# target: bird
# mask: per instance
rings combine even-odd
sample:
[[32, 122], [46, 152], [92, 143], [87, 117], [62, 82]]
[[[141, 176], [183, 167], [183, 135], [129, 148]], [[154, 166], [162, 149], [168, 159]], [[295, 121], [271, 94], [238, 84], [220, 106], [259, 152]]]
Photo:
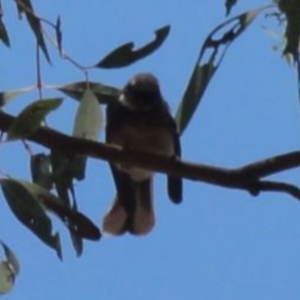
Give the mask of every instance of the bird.
[[[121, 91], [120, 95], [117, 100], [107, 105], [106, 112], [106, 143], [119, 146], [123, 149], [155, 154], [164, 155], [176, 159], [180, 159], [181, 155], [181, 147], [176, 124], [162, 95], [159, 84], [158, 79], [150, 73], [141, 73], [134, 76], [128, 82]], [[110, 167], [116, 188], [116, 196], [111, 207], [104, 217], [103, 222], [103, 231], [110, 235], [117, 236], [121, 235], [127, 232], [133, 235], [139, 236], [144, 235], [151, 231], [155, 223], [155, 215], [153, 205], [153, 172], [151, 171], [131, 166], [125, 163], [120, 164], [110, 163]], [[176, 204], [182, 202], [182, 179], [171, 175], [167, 175], [167, 187], [170, 200]]]

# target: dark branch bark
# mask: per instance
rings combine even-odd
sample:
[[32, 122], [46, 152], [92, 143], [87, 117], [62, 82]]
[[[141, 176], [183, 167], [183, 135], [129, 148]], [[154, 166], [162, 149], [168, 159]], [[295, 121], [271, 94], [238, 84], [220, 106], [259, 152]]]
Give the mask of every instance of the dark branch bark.
[[[249, 192], [254, 195], [264, 191], [271, 191], [284, 192], [289, 194], [300, 200], [300, 189], [294, 186], [289, 184], [270, 181], [262, 181], [261, 178], [273, 174], [300, 166], [300, 151], [293, 152], [269, 158], [243, 166], [239, 168], [231, 169], [193, 163], [172, 159], [157, 155], [145, 153], [121, 150], [121, 148], [97, 142], [71, 137], [49, 128], [41, 127], [36, 133], [27, 139], [30, 140], [47, 148], [74, 155], [82, 155], [117, 163], [127, 162], [131, 164], [158, 172], [171, 174], [184, 178], [229, 188], [241, 189]], [[0, 110], [0, 130], [7, 131], [14, 118]]]

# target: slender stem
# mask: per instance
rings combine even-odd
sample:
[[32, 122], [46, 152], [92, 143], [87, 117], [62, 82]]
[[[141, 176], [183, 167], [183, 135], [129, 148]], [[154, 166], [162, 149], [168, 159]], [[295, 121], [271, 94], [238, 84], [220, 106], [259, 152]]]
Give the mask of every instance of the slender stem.
[[42, 98], [43, 100], [42, 89], [42, 83], [41, 72], [40, 55], [40, 51], [38, 43], [36, 43], [36, 84], [38, 91], [40, 101]]

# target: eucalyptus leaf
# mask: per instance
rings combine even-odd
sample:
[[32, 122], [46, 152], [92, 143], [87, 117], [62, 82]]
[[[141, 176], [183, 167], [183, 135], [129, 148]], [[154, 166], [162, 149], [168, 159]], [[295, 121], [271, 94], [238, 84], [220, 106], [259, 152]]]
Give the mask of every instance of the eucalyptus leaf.
[[154, 40], [139, 49], [133, 50], [135, 44], [132, 42], [127, 43], [117, 48], [110, 53], [94, 66], [101, 68], [118, 68], [127, 66], [149, 55], [159, 48], [163, 43], [167, 37], [170, 31], [170, 26], [168, 25], [156, 30], [155, 35], [156, 35]]
[[59, 239], [59, 235], [52, 235], [52, 224], [50, 219], [46, 214], [42, 205], [37, 201], [35, 196], [29, 188], [20, 181], [12, 179], [1, 179], [0, 182], [2, 189], [4, 195], [6, 199], [8, 204], [12, 211], [21, 223], [29, 229], [46, 244], [50, 247], [56, 250], [58, 256], [61, 258], [61, 251]]
[[33, 183], [28, 182], [19, 180], [18, 183], [25, 187], [39, 204], [43, 207], [50, 211], [60, 218], [63, 223], [71, 230], [83, 238], [94, 240], [99, 240], [101, 236], [99, 229], [85, 216], [81, 213], [73, 210], [62, 202], [60, 199], [45, 189]]
[[0, 242], [2, 246], [3, 247], [7, 262], [8, 262], [13, 270], [13, 271], [17, 276], [20, 272], [20, 265], [16, 256], [12, 250], [2, 241], [0, 239]]
[[20, 271], [20, 266], [18, 261], [15, 255], [11, 249], [2, 241], [0, 239], [0, 244], [1, 244], [4, 250], [6, 260], [4, 261], [0, 261], [0, 295], [3, 295], [9, 293], [13, 287], [15, 282], [15, 280]]
[[50, 191], [53, 185], [53, 175], [51, 169], [51, 160], [50, 156], [43, 153], [37, 153], [39, 154], [31, 155], [30, 160], [30, 165], [32, 180], [34, 183]]
[[73, 191], [73, 179], [82, 180], [84, 179], [84, 172], [81, 171], [85, 169], [86, 159], [80, 162], [77, 160], [83, 157], [73, 156], [69, 157], [52, 149], [50, 157], [51, 157], [51, 164], [53, 173], [53, 177], [55, 185], [56, 190], [60, 199], [69, 207], [71, 203], [69, 195], [69, 191]]
[[[100, 132], [103, 126], [103, 115], [98, 101], [95, 95], [91, 89], [87, 88], [83, 95], [78, 108], [75, 119], [73, 130], [73, 136], [91, 140], [97, 140]], [[85, 172], [87, 157], [74, 157], [70, 162], [68, 166], [68, 172], [71, 183], [74, 177], [78, 179], [78, 180], [82, 180], [85, 176]]]
[[58, 47], [59, 52], [62, 57], [62, 37], [61, 24], [61, 20], [59, 16], [57, 19], [57, 20], [55, 28], [56, 35], [56, 39]]
[[8, 33], [4, 23], [2, 19], [0, 17], [0, 40], [8, 47], [10, 47], [10, 41]]
[[[59, 153], [55, 151], [51, 151], [50, 158], [51, 165], [53, 173], [52, 174], [52, 178], [55, 184], [56, 190], [59, 196], [55, 201], [60, 201], [68, 208], [77, 212], [77, 208], [74, 189], [73, 186], [73, 179], [75, 178], [80, 180], [84, 178], [84, 173], [86, 161], [86, 158], [75, 157], [71, 158], [67, 157], [63, 154]], [[81, 255], [83, 251], [83, 242], [82, 237], [75, 233], [73, 229], [69, 231], [71, 240], [77, 256]], [[69, 190], [73, 196], [73, 207], [71, 207], [71, 201], [69, 195]], [[79, 162], [83, 160], [84, 165], [82, 166]], [[65, 222], [65, 218], [62, 216], [59, 217]]]
[[190, 121], [202, 99], [205, 91], [210, 83], [213, 76], [221, 64], [230, 45], [247, 29], [254, 19], [258, 16], [260, 12], [269, 7], [265, 6], [260, 8], [248, 11], [224, 22], [217, 26], [206, 38], [200, 50], [199, 56], [197, 60], [182, 99], [181, 103], [180, 103], [176, 113], [176, 119], [179, 132], [183, 133]]
[[0, 294], [1, 296], [10, 292], [14, 285], [15, 277], [15, 275], [8, 262], [6, 261], [0, 261]]
[[278, 7], [283, 14], [285, 15], [287, 23], [284, 36], [285, 36], [286, 43], [285, 47], [283, 51], [283, 55], [292, 57], [294, 61], [299, 63], [300, 47], [300, 9], [299, 0], [279, 0], [278, 3]]
[[[39, 18], [35, 15], [33, 6], [32, 5], [30, 0], [20, 0], [16, 1], [19, 13], [25, 13], [26, 17], [31, 29], [35, 36], [37, 41], [38, 45], [41, 49], [48, 62], [51, 63], [50, 58], [43, 35], [41, 23]], [[26, 7], [26, 9], [23, 8]]]
[[[56, 190], [59, 197], [59, 200], [63, 202], [66, 206], [72, 210], [78, 211], [77, 208], [74, 188], [73, 185], [73, 179], [75, 178], [79, 180], [83, 180], [84, 176], [86, 161], [86, 157], [75, 157], [69, 158], [65, 156], [65, 155], [54, 150], [52, 150], [50, 155], [54, 181]], [[76, 252], [77, 256], [81, 255], [83, 251], [83, 243], [82, 238], [72, 231], [70, 231], [70, 235], [73, 246]], [[73, 206], [71, 206], [71, 202], [69, 192], [70, 192], [73, 197]]]
[[1, 107], [8, 103], [16, 97], [26, 92], [30, 91], [34, 89], [33, 87], [24, 87], [26, 88], [14, 89], [16, 90], [11, 90], [0, 92], [0, 107]]
[[226, 13], [227, 17], [230, 13], [234, 5], [236, 5], [237, 1], [238, 0], [225, 0]]
[[179, 126], [179, 133], [182, 133], [188, 124], [194, 113], [203, 95], [208, 84], [216, 69], [213, 64], [205, 64], [201, 66], [196, 66], [193, 73], [191, 77], [188, 85], [179, 108], [178, 108], [176, 116], [176, 121]]
[[[77, 256], [80, 257], [83, 252], [83, 242], [82, 238], [75, 233], [71, 231], [70, 234], [71, 240], [73, 247], [75, 250]], [[78, 208], [77, 207], [76, 201], [74, 201], [74, 204], [72, 208], [73, 211], [78, 212]]]
[[7, 140], [10, 141], [10, 140], [23, 139], [33, 134], [37, 131], [45, 117], [52, 111], [56, 109], [60, 106], [62, 102], [62, 98], [53, 98], [51, 99], [39, 100], [32, 103], [22, 110], [20, 113], [11, 125], [7, 133]]
[[[63, 154], [53, 150], [51, 152], [51, 162], [53, 171], [55, 186], [60, 201], [61, 201], [68, 207], [76, 212], [78, 211], [77, 208], [74, 189], [73, 184], [74, 179], [80, 180], [84, 179], [85, 174], [85, 170], [87, 158], [74, 156], [75, 157], [67, 157]], [[81, 237], [77, 234], [74, 231], [70, 230], [70, 235], [73, 246], [76, 252], [77, 256], [81, 256], [83, 249], [83, 242]], [[73, 198], [73, 206], [71, 206], [71, 202], [69, 194], [71, 194]]]
[[[89, 82], [89, 89], [93, 92], [100, 104], [105, 104], [109, 103], [113, 101], [116, 101], [120, 94], [120, 90], [114, 87], [110, 86], [97, 82]], [[53, 87], [56, 89], [70, 97], [76, 100], [81, 101], [86, 90], [87, 86], [87, 81], [82, 81], [84, 82], [76, 82], [61, 86], [57, 87]]]
[[92, 140], [97, 140], [101, 129], [103, 126], [103, 117], [101, 109], [97, 99], [94, 93], [88, 87], [83, 95], [83, 96], [77, 111], [74, 124], [73, 132], [73, 136], [87, 139]]

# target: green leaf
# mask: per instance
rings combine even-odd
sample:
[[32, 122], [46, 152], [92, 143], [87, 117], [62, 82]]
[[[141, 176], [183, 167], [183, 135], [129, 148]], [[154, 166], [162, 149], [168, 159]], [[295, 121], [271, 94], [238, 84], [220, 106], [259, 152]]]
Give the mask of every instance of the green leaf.
[[103, 117], [101, 109], [97, 99], [93, 91], [87, 88], [83, 96], [77, 111], [74, 124], [73, 132], [73, 136], [91, 140], [97, 140], [102, 126], [103, 126]]
[[11, 291], [12, 287], [14, 286], [15, 280], [20, 271], [20, 266], [18, 260], [16, 256], [13, 252], [4, 242], [0, 240], [0, 244], [2, 245], [5, 255], [6, 260], [4, 261], [0, 261], [0, 295], [2, 295], [6, 294]]
[[202, 99], [205, 91], [210, 83], [213, 76], [221, 64], [230, 45], [243, 33], [262, 10], [263, 10], [269, 7], [267, 6], [261, 8], [249, 11], [230, 19], [216, 27], [208, 36], [205, 41], [200, 50], [200, 52], [181, 102], [176, 113], [176, 119], [179, 132], [181, 133], [185, 130]]
[[196, 66], [188, 84], [181, 103], [177, 111], [176, 117], [176, 121], [179, 129], [179, 133], [182, 133], [188, 124], [192, 117], [197, 107], [200, 102], [208, 84], [216, 69], [213, 64], [205, 64], [201, 66]]
[[32, 5], [30, 0], [18, 0], [17, 5], [20, 14], [21, 13], [25, 13], [28, 22], [36, 38], [38, 45], [41, 49], [45, 56], [48, 62], [51, 63], [50, 58], [43, 35], [41, 23], [39, 18], [35, 15], [33, 6]]
[[60, 106], [62, 102], [62, 98], [51, 98], [53, 99], [39, 100], [32, 103], [22, 110], [18, 116], [11, 125], [7, 133], [7, 141], [18, 139], [23, 139], [33, 134], [37, 131], [47, 114], [56, 109]]
[[1, 179], [0, 182], [2, 189], [4, 195], [10, 208], [20, 222], [24, 225], [30, 230], [38, 237], [47, 245], [52, 248], [56, 250], [58, 256], [61, 258], [61, 250], [60, 245], [59, 238], [58, 234], [52, 234], [52, 225], [51, 221], [45, 212], [42, 206], [37, 201], [35, 196], [32, 192], [23, 182], [12, 179]]
[[[286, 21], [286, 26], [284, 35], [286, 43], [283, 51], [283, 55], [288, 59], [300, 65], [300, 9], [299, 0], [281, 0], [277, 1], [279, 10], [285, 15]], [[282, 21], [281, 19], [278, 20]]]
[[[77, 208], [74, 188], [73, 185], [73, 178], [80, 180], [84, 179], [86, 162], [86, 157], [75, 157], [71, 158], [67, 157], [63, 154], [52, 150], [51, 153], [51, 163], [53, 172], [53, 176], [55, 183], [55, 187], [60, 200], [69, 208], [77, 212]], [[73, 246], [76, 252], [77, 256], [81, 255], [83, 251], [83, 243], [82, 238], [72, 231], [70, 231], [70, 235]], [[73, 197], [73, 206], [71, 206], [71, 201], [69, 195], [69, 191]]]
[[226, 13], [226, 17], [227, 16], [230, 14], [231, 10], [233, 7], [237, 2], [237, 0], [225, 0]]
[[[100, 105], [95, 95], [92, 90], [88, 87], [84, 93], [80, 102], [76, 115], [73, 130], [73, 136], [91, 140], [97, 140], [102, 126], [103, 126], [103, 117]], [[68, 167], [66, 170], [71, 183], [74, 178], [81, 180], [85, 178], [85, 172], [87, 157], [75, 157], [69, 161]], [[66, 178], [66, 176], [63, 177]]]
[[37, 153], [39, 154], [32, 155], [30, 158], [30, 165], [32, 180], [34, 183], [50, 191], [53, 185], [53, 175], [51, 169], [51, 160], [50, 156], [43, 153]]
[[104, 68], [118, 68], [127, 66], [151, 54], [160, 47], [167, 37], [170, 31], [170, 26], [168, 25], [156, 30], [155, 35], [156, 33], [155, 39], [151, 42], [140, 48], [136, 50], [133, 50], [134, 46], [133, 42], [126, 43], [119, 47], [114, 50], [95, 65], [95, 67]]
[[9, 36], [4, 23], [2, 19], [0, 17], [0, 40], [8, 47], [10, 47], [10, 43]]
[[50, 211], [60, 218], [63, 223], [73, 232], [79, 236], [86, 239], [95, 240], [100, 240], [101, 234], [99, 230], [86, 216], [79, 212], [73, 210], [69, 207], [59, 198], [40, 186], [33, 183], [21, 180], [9, 179], [3, 179], [14, 182], [23, 187], [24, 187], [35, 201], [37, 203], [42, 207]]
[[72, 192], [73, 190], [73, 179], [82, 180], [84, 179], [84, 173], [86, 162], [86, 158], [84, 157], [72, 156], [74, 157], [68, 157], [65, 155], [54, 150], [51, 150], [51, 163], [54, 181], [56, 190], [58, 195], [61, 200], [70, 207], [71, 202], [69, 196], [69, 191]]
[[15, 275], [8, 262], [6, 261], [0, 261], [0, 296], [1, 296], [10, 292], [14, 285], [15, 277]]
[[101, 236], [99, 229], [85, 216], [81, 213], [71, 209], [66, 205], [57, 197], [48, 191], [37, 185], [29, 182], [23, 181], [19, 181], [35, 198], [39, 203], [43, 205], [46, 209], [52, 212], [58, 217], [59, 217], [64, 224], [73, 232], [79, 236], [86, 239], [95, 240], [99, 240]]
[[[52, 167], [55, 183], [55, 187], [61, 201], [68, 207], [72, 210], [77, 212], [77, 208], [74, 189], [73, 184], [73, 179], [83, 180], [85, 176], [85, 171], [87, 159], [86, 157], [75, 157], [69, 158], [62, 154], [52, 150], [51, 153], [51, 159]], [[76, 252], [77, 256], [81, 256], [83, 249], [83, 242], [81, 237], [73, 231], [70, 231], [70, 235], [73, 246]], [[69, 191], [73, 197], [73, 206], [71, 206], [71, 201], [69, 195]]]
[[26, 88], [14, 89], [16, 90], [11, 90], [0, 92], [0, 107], [4, 106], [6, 104], [12, 100], [19, 95], [32, 90], [35, 88], [31, 87], [24, 87]]
[[[73, 232], [70, 232], [71, 241], [74, 249], [75, 249], [76, 254], [79, 258], [83, 252], [83, 242], [82, 238]], [[78, 212], [78, 210], [77, 205], [75, 200], [72, 209], [73, 211]]]
[[18, 1], [15, 1], [18, 13], [19, 18], [22, 19], [22, 15], [25, 11], [25, 9], [22, 5], [22, 2], [19, 3]]
[[77, 174], [76, 170], [70, 170], [69, 166], [74, 158], [70, 158], [63, 154], [56, 151], [52, 149], [50, 155], [51, 159], [51, 163], [55, 188], [59, 197], [63, 202], [66, 206], [71, 207], [71, 201], [69, 195], [69, 191], [73, 191], [73, 178], [78, 175], [81, 178], [85, 174]]
[[[113, 101], [116, 101], [120, 94], [120, 90], [114, 87], [102, 84], [103, 83], [93, 82], [89, 82], [89, 88], [94, 94], [98, 100], [100, 104], [105, 104], [109, 103]], [[84, 82], [76, 82], [68, 84], [63, 86], [55, 87], [54, 88], [65, 94], [73, 99], [81, 101], [86, 90], [87, 85], [86, 81], [82, 81]]]
[[16, 275], [18, 275], [20, 272], [20, 265], [16, 256], [12, 250], [2, 241], [0, 239], [0, 243], [2, 246], [3, 247], [7, 262], [8, 262]]
[[60, 55], [62, 56], [62, 37], [61, 24], [61, 20], [59, 16], [57, 19], [57, 21], [55, 26], [56, 38], [57, 44]]

